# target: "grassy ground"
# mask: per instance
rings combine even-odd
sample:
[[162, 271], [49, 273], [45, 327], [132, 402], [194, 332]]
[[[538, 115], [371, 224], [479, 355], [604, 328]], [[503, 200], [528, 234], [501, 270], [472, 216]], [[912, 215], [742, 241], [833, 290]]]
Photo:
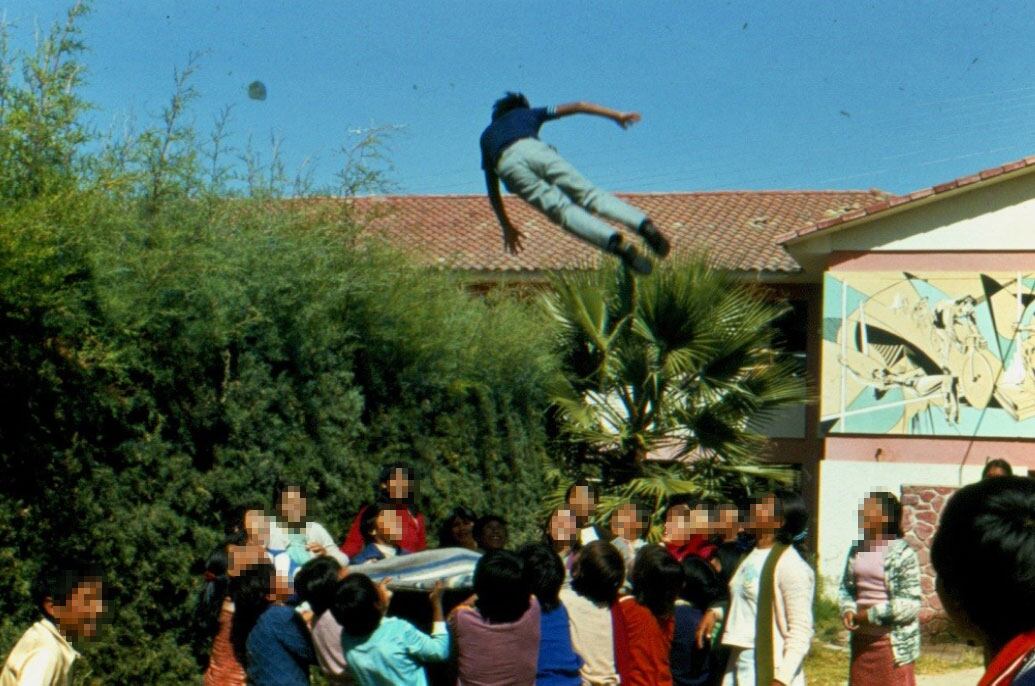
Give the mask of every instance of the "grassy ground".
[[[847, 682], [849, 666], [849, 655], [846, 646], [848, 633], [842, 628], [835, 604], [819, 599], [815, 609], [816, 638], [811, 651], [805, 662], [805, 675], [810, 686], [844, 686]], [[962, 642], [926, 643], [922, 645], [921, 656], [915, 667], [917, 675], [930, 675], [983, 666], [983, 657], [981, 651]]]

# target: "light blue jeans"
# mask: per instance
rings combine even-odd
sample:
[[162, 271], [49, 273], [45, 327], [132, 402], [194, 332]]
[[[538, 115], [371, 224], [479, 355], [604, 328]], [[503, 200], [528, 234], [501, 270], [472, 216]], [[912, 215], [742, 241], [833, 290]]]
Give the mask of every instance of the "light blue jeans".
[[589, 212], [615, 221], [635, 231], [647, 217], [642, 212], [608, 193], [597, 188], [564, 159], [550, 146], [537, 139], [527, 138], [513, 143], [500, 155], [495, 171], [508, 190], [523, 198], [565, 229], [582, 239], [605, 250], [609, 248], [617, 232], [614, 228]]

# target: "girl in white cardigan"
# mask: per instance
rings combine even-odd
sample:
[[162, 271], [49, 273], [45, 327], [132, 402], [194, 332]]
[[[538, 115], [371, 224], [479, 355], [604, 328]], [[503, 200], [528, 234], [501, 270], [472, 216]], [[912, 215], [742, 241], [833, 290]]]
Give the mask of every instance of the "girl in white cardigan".
[[722, 686], [804, 686], [803, 661], [809, 650], [813, 632], [814, 572], [794, 546], [804, 541], [808, 520], [807, 507], [799, 495], [787, 491], [764, 495], [752, 504], [749, 527], [756, 537], [756, 546], [743, 560], [729, 583], [731, 601], [727, 612], [715, 607], [706, 613], [698, 630], [698, 642], [701, 646], [710, 634], [716, 622], [725, 619], [722, 641], [731, 651]]

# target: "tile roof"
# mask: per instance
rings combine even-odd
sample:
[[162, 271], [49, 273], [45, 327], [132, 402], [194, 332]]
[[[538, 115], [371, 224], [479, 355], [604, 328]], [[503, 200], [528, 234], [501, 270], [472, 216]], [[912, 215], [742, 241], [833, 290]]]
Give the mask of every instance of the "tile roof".
[[1023, 159], [1001, 165], [930, 187], [917, 190], [905, 195], [887, 197], [850, 212], [812, 222], [776, 236], [775, 241], [781, 245], [800, 238], [838, 227], [864, 217], [868, 217], [896, 207], [965, 187], [1030, 167], [1035, 166], [1035, 156], [1030, 156]]
[[[485, 195], [455, 196], [396, 196], [355, 197], [349, 200], [365, 231], [433, 266], [460, 270], [523, 273], [593, 267], [601, 258], [600, 253], [552, 224], [548, 219], [514, 196], [504, 196], [504, 204], [511, 221], [525, 234], [524, 251], [515, 257], [503, 251], [500, 229]], [[827, 217], [854, 211], [886, 198], [886, 193], [872, 191], [738, 191], [687, 193], [617, 193], [619, 197], [644, 210], [671, 239], [674, 251], [706, 250], [719, 265], [732, 270], [778, 272], [798, 272], [799, 266], [775, 239], [795, 227]]]

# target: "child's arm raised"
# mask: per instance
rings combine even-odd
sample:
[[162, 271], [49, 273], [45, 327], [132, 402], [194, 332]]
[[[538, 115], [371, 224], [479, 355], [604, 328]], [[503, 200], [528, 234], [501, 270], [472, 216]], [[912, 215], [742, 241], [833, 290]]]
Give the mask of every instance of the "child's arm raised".
[[568, 116], [574, 114], [589, 114], [611, 119], [625, 130], [633, 124], [641, 120], [639, 112], [623, 112], [615, 110], [593, 103], [579, 101], [560, 105], [555, 108], [556, 117]]
[[486, 183], [489, 199], [503, 232], [504, 249], [511, 254], [518, 254], [523, 248], [521, 241], [524, 235], [512, 225], [505, 211], [499, 187], [499, 180], [495, 172], [487, 169], [485, 173]]

